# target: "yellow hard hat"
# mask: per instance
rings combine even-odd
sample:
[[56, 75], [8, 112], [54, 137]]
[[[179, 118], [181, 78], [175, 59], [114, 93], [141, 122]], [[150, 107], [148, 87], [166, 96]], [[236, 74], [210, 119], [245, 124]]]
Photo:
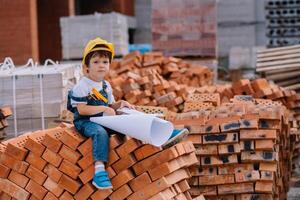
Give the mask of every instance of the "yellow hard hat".
[[[86, 56], [91, 52], [100, 50], [107, 51], [111, 53], [111, 61], [113, 60], [114, 54], [114, 47], [112, 43], [107, 42], [107, 41], [102, 39], [98, 37], [94, 39], [89, 41], [86, 46], [83, 52], [83, 56], [82, 63], [84, 66]], [[108, 47], [99, 47], [93, 48], [97, 45], [104, 45]]]

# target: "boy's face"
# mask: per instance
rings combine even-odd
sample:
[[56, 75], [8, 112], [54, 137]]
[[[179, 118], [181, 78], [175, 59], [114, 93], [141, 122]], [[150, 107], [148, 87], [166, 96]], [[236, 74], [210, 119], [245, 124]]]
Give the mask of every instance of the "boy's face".
[[95, 81], [99, 81], [103, 80], [104, 77], [107, 72], [108, 72], [110, 63], [109, 60], [109, 58], [104, 56], [95, 55], [90, 59], [88, 69], [87, 75], [90, 79]]

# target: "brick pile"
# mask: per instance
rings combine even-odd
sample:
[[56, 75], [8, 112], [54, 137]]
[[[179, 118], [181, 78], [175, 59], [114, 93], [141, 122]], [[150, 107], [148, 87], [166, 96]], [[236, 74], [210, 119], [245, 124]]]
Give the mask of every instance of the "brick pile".
[[4, 107], [0, 108], [0, 141], [4, 139], [5, 139], [6, 135], [5, 130], [4, 130], [8, 125], [6, 118], [12, 115], [12, 111], [11, 110], [9, 107]]
[[[289, 114], [290, 132], [291, 148], [293, 151], [293, 182], [300, 182], [300, 163], [299, 165], [300, 157], [300, 94], [292, 90], [285, 89], [274, 84], [270, 84], [266, 79], [257, 79], [252, 81], [245, 79], [234, 82], [232, 85], [223, 85], [205, 86], [198, 88], [193, 92], [209, 96], [215, 93], [220, 94], [220, 102], [229, 102], [231, 98], [235, 95], [249, 95], [257, 98], [273, 100], [274, 102], [278, 102], [286, 106], [290, 110]], [[194, 107], [193, 110], [201, 109], [201, 108], [194, 103]], [[185, 106], [185, 110], [190, 107]], [[203, 104], [199, 104], [203, 106], [202, 107], [206, 105]]]
[[[143, 144], [137, 140], [119, 135], [113, 134], [110, 139], [110, 146], [109, 161], [107, 169], [114, 188], [111, 190], [97, 190], [91, 183], [94, 172], [94, 166], [92, 156], [92, 140], [84, 138], [76, 132], [73, 126], [65, 124], [60, 127], [29, 133], [7, 141], [0, 143], [0, 199], [16, 199], [20, 200], [33, 199], [58, 199], [65, 200], [74, 199], [78, 200], [89, 199], [95, 200], [106, 199], [116, 200], [119, 199], [137, 200], [146, 199], [158, 200], [171, 199], [192, 199], [188, 191], [190, 189], [187, 180], [191, 176], [188, 167], [198, 162], [195, 153], [195, 149], [192, 143], [187, 141], [179, 143], [167, 149], [158, 148], [148, 144]], [[200, 196], [195, 199], [200, 200], [204, 198]]]
[[[190, 129], [190, 133], [187, 138], [195, 145], [198, 163], [190, 168], [192, 178], [188, 181], [191, 187], [190, 192], [192, 196], [202, 194], [209, 200], [220, 199], [232, 200], [236, 199], [240, 200], [261, 199], [286, 199], [290, 177], [291, 167], [291, 157], [290, 132], [288, 120], [288, 110], [278, 102], [274, 102], [270, 100], [256, 100], [249, 96], [237, 96], [229, 103], [223, 103], [219, 105], [190, 112], [177, 114], [173, 121], [178, 126], [183, 125]], [[200, 105], [202, 99], [215, 105], [219, 98], [211, 97], [211, 102], [206, 94], [202, 97], [198, 94], [195, 100]]]
[[109, 81], [114, 89], [114, 95], [116, 99], [124, 99], [131, 103], [136, 105], [157, 106], [163, 106], [175, 112], [181, 112], [183, 108], [183, 103], [189, 92], [191, 90], [196, 87], [207, 85], [211, 85], [213, 80], [213, 73], [208, 67], [188, 63], [180, 59], [172, 57], [164, 57], [161, 52], [149, 52], [142, 55], [138, 52], [132, 52], [119, 61], [112, 63], [111, 70], [107, 77]]

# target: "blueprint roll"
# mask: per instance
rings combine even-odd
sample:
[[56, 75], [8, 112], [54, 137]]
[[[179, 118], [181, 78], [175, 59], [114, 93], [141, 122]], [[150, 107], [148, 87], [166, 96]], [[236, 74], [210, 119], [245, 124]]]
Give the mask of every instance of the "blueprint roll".
[[160, 146], [164, 144], [170, 137], [174, 128], [172, 123], [168, 121], [158, 118], [153, 115], [143, 114], [130, 114], [126, 115], [118, 115], [112, 116], [94, 117], [90, 118], [91, 121], [118, 132], [131, 137], [156, 146]]

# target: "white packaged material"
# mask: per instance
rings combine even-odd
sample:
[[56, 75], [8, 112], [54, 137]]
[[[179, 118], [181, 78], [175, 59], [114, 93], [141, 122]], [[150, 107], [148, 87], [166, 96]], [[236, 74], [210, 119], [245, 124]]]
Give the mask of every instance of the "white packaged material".
[[126, 16], [118, 13], [113, 12], [105, 14], [97, 13], [93, 15], [84, 15], [78, 16], [64, 17], [60, 18], [60, 22], [62, 41], [62, 50], [64, 59], [78, 59], [82, 58], [82, 53], [85, 46], [89, 40], [99, 37], [108, 41], [114, 44], [115, 48], [115, 55], [124, 55], [128, 53], [128, 25]]
[[[13, 110], [13, 115], [8, 119], [14, 122], [9, 126], [14, 128], [15, 136], [21, 133], [19, 130], [32, 131], [36, 130], [35, 127], [46, 128], [45, 122], [49, 118], [57, 118], [66, 107], [67, 95], [67, 91], [76, 83], [79, 78], [78, 75], [81, 70], [80, 67], [80, 63], [74, 64], [60, 64], [50, 61], [52, 65], [48, 65], [49, 62], [43, 66], [35, 64], [31, 61], [24, 66], [19, 67], [15, 67], [11, 59], [6, 58], [3, 64], [0, 65], [0, 105], [5, 105], [10, 106]], [[18, 123], [18, 120], [22, 120], [27, 123]], [[39, 120], [42, 124], [36, 124]], [[17, 126], [21, 124], [22, 128]]]

